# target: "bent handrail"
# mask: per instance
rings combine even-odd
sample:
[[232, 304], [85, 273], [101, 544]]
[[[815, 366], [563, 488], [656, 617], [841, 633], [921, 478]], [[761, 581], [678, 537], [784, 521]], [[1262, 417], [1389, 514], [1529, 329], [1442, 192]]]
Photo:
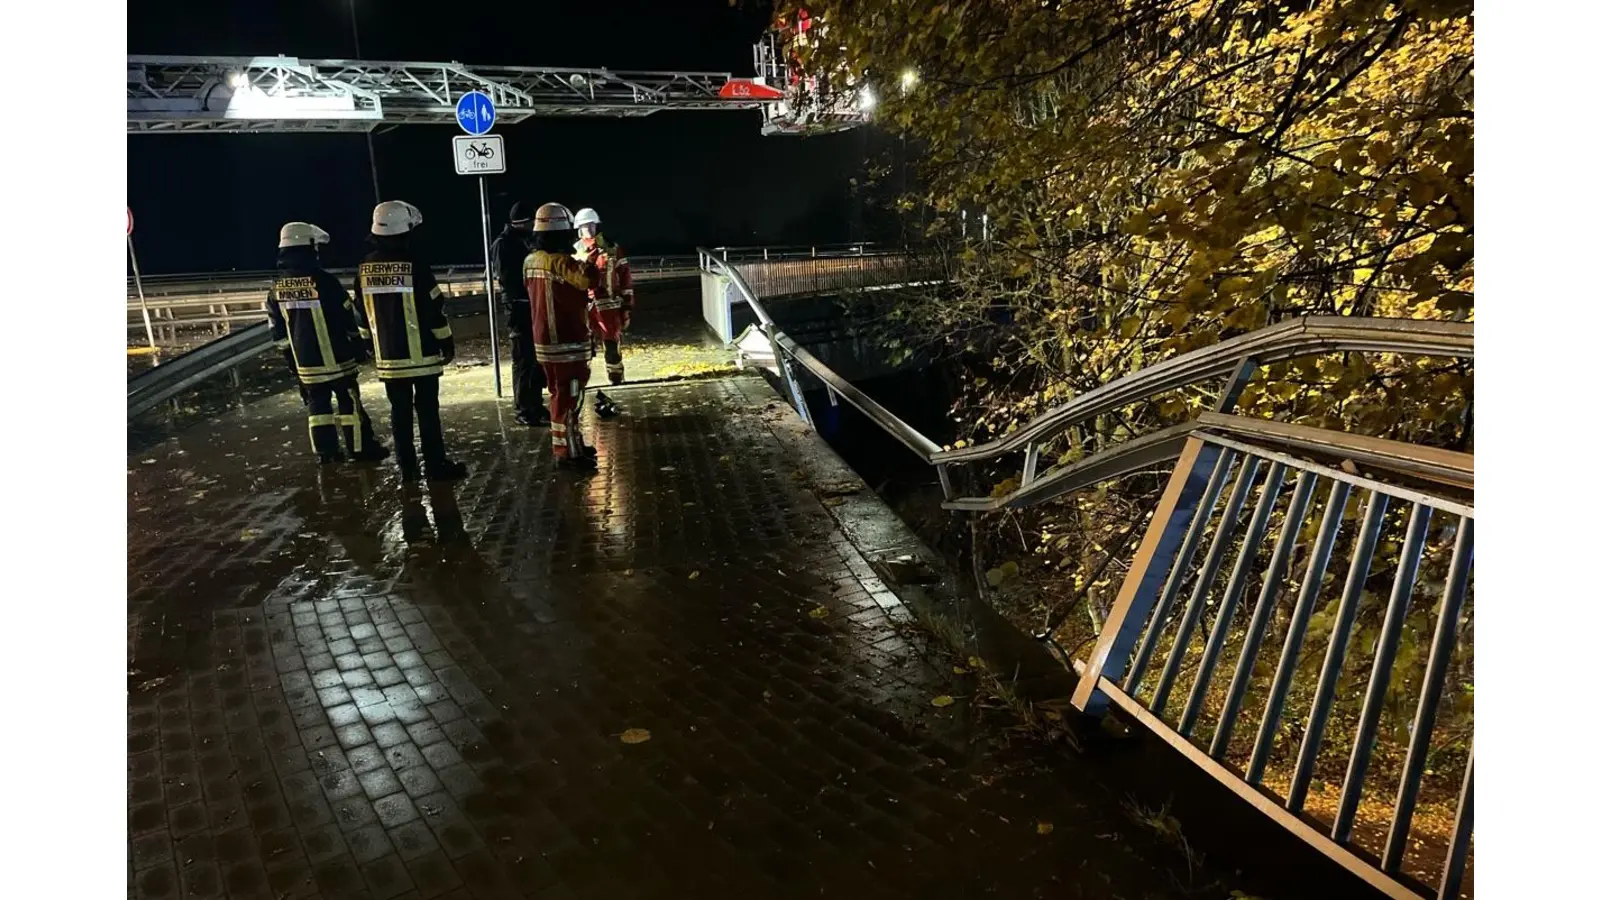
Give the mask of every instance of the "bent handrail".
[[1289, 320], [1157, 363], [1084, 393], [1041, 414], [1013, 432], [989, 442], [934, 454], [933, 463], [968, 463], [982, 461], [1050, 439], [1082, 421], [1165, 392], [1227, 375], [1240, 363], [1250, 359], [1260, 365], [1334, 352], [1372, 352], [1419, 356], [1473, 357], [1473, 324], [1404, 319], [1314, 316]]
[[[833, 396], [843, 398], [891, 436], [936, 469], [946, 498], [944, 509], [984, 511], [1029, 505], [1175, 459], [1187, 436], [1213, 415], [1129, 440], [1074, 463], [1038, 474], [1038, 455], [1042, 444], [1087, 419], [1157, 395], [1239, 372], [1246, 379], [1256, 366], [1336, 352], [1363, 352], [1470, 358], [1475, 354], [1473, 323], [1368, 317], [1310, 316], [1286, 321], [1165, 360], [1095, 388], [1050, 409], [1005, 436], [975, 446], [946, 450], [852, 385], [780, 330], [736, 265], [700, 247], [701, 270], [727, 277], [757, 318], [774, 350], [774, 357], [798, 411], [809, 424], [810, 417], [789, 364], [791, 360], [823, 382]], [[946, 466], [986, 461], [1017, 450], [1027, 452], [1020, 488], [998, 497], [954, 498]], [[1283, 440], [1299, 436], [1294, 427], [1268, 422], [1253, 432], [1257, 437]], [[1353, 436], [1338, 448], [1348, 459], [1360, 454], [1360, 440], [1376, 440]], [[1425, 478], [1445, 470], [1423, 465], [1419, 473]]]
[[127, 385], [128, 417], [133, 418], [180, 394], [192, 386], [255, 357], [271, 345], [270, 328], [267, 322], [260, 322], [207, 343], [162, 365], [142, 372], [129, 380]]
[[1106, 481], [1165, 464], [1177, 458], [1188, 438], [1200, 425], [1191, 421], [1133, 438], [1077, 461], [1049, 471], [1026, 485], [1001, 496], [947, 500], [942, 508], [959, 511], [986, 512], [1032, 505]]

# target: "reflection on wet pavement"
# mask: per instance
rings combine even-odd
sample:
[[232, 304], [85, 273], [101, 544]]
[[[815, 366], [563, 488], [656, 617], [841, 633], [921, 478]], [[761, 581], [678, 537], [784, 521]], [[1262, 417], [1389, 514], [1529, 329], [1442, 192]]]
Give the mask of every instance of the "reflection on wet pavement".
[[620, 420], [591, 423], [601, 471], [588, 479], [551, 470], [546, 433], [512, 426], [507, 408], [450, 375], [444, 388], [447, 439], [473, 472], [462, 484], [403, 490], [391, 467], [319, 468], [308, 461], [301, 407], [281, 396], [220, 417], [129, 458], [129, 763], [130, 895], [141, 897], [1180, 897], [1165, 869], [1130, 850], [1114, 799], [1000, 748], [964, 701], [938, 709], [929, 700], [973, 691], [926, 642], [801, 478], [770, 423], [790, 414], [761, 379], [746, 377], [619, 389]]

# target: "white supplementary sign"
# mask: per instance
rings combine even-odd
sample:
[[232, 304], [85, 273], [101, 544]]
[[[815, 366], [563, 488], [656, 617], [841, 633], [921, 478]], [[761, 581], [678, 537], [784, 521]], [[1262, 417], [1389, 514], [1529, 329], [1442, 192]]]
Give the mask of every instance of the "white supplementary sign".
[[454, 136], [453, 147], [456, 173], [462, 175], [476, 175], [503, 174], [506, 170], [506, 166], [502, 136], [490, 134], [477, 136]]

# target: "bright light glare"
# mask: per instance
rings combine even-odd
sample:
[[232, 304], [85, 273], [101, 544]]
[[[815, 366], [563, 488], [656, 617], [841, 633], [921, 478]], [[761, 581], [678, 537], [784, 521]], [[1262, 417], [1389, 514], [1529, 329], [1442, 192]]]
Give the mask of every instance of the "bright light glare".
[[903, 91], [909, 91], [916, 85], [918, 78], [916, 71], [913, 69], [906, 69], [901, 76], [901, 86]]
[[246, 75], [242, 73], [234, 73], [229, 76], [229, 85], [236, 90], [246, 87], [249, 83]]
[[870, 111], [875, 105], [876, 99], [869, 87], [863, 87], [858, 97], [858, 106], [861, 111]]

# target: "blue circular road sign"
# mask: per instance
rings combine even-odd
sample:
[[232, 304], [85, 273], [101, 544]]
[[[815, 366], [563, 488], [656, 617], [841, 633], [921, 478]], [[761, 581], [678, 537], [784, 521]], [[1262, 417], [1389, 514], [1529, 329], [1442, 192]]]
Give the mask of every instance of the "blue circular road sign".
[[462, 96], [456, 106], [456, 115], [459, 126], [468, 134], [475, 136], [486, 134], [491, 130], [496, 116], [494, 105], [489, 96], [480, 91], [471, 91]]

